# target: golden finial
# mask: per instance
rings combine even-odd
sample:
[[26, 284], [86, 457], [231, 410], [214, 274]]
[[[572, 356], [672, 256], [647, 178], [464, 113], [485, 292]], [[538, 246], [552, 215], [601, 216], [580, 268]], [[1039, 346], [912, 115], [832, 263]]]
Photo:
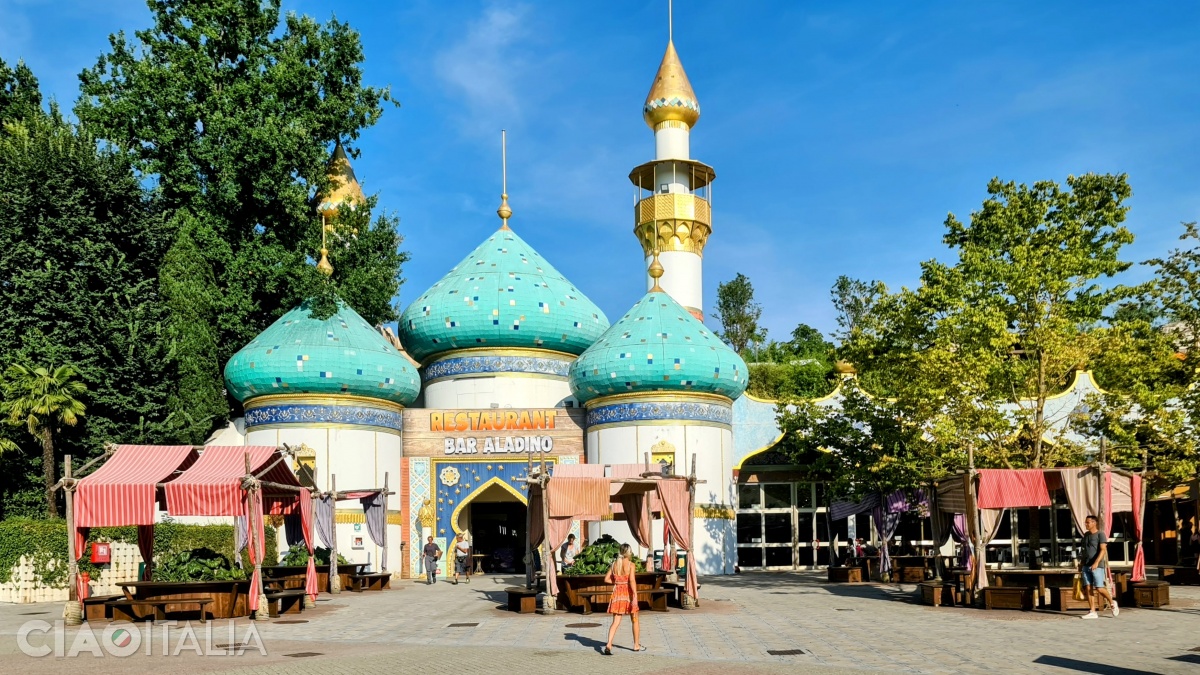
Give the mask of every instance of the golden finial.
[[508, 230], [508, 219], [512, 216], [512, 211], [508, 204], [506, 169], [506, 130], [502, 130], [502, 201], [497, 211], [498, 216], [502, 219], [501, 230]]
[[328, 250], [326, 246], [326, 232], [328, 228], [325, 221], [325, 214], [322, 212], [322, 241], [321, 256], [316, 268], [320, 273], [328, 277], [333, 274], [333, 268], [328, 259]]
[[656, 250], [653, 255], [653, 259], [651, 264], [648, 269], [648, 275], [655, 280], [650, 292], [664, 292], [659, 282], [665, 271], [659, 260], [659, 254]]
[[329, 194], [322, 197], [318, 206], [318, 212], [329, 215], [335, 215], [339, 207], [348, 200], [353, 208], [366, 202], [366, 197], [356, 177], [347, 155], [339, 139], [328, 166], [327, 175], [330, 181], [331, 186]]
[[668, 2], [668, 26], [669, 38], [666, 50], [643, 108], [644, 119], [651, 128], [656, 130], [659, 125], [667, 122], [686, 125], [687, 129], [694, 127], [700, 116], [700, 106], [688, 79], [673, 43], [673, 17], [672, 4]]

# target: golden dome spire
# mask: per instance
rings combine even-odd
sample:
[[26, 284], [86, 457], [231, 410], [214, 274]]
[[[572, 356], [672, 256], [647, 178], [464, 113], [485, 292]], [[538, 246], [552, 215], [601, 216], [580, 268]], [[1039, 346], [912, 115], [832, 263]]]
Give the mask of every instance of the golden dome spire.
[[328, 259], [328, 249], [326, 243], [326, 233], [330, 227], [326, 224], [325, 213], [321, 213], [322, 223], [322, 246], [320, 250], [321, 256], [316, 266], [317, 271], [326, 277], [330, 277], [333, 273], [333, 268]]
[[356, 177], [347, 155], [339, 139], [336, 143], [326, 174], [331, 183], [330, 192], [322, 197], [317, 210], [323, 214], [333, 216], [341, 205], [348, 199], [354, 208], [366, 202], [366, 197]]
[[506, 130], [502, 130], [502, 201], [497, 210], [497, 214], [501, 218], [502, 222], [501, 230], [509, 230], [508, 221], [512, 214], [512, 211], [508, 204], [506, 169]]
[[643, 116], [648, 125], [655, 130], [664, 122], [673, 122], [685, 124], [689, 128], [694, 127], [700, 116], [700, 108], [699, 103], [687, 77], [673, 43], [673, 10], [669, 2], [669, 38], [666, 50], [643, 108]]
[[648, 275], [654, 279], [654, 284], [649, 292], [664, 292], [659, 282], [665, 271], [659, 260], [658, 250], [653, 253], [653, 260], [647, 271]]

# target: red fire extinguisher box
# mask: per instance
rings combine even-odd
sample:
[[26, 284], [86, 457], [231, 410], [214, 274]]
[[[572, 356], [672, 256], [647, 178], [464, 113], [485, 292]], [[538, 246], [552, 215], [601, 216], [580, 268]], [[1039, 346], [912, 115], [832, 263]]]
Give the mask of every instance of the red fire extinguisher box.
[[110, 563], [111, 559], [111, 548], [109, 543], [101, 542], [94, 542], [91, 546], [90, 562], [95, 563]]

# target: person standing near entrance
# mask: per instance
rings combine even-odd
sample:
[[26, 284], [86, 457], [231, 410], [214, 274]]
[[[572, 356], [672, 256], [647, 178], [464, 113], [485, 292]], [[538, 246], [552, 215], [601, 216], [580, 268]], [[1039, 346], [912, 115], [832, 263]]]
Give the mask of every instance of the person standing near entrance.
[[436, 582], [437, 565], [442, 553], [441, 549], [434, 542], [434, 536], [429, 536], [426, 544], [423, 549], [423, 557], [427, 580], [427, 585], [432, 584]]
[[1110, 594], [1107, 587], [1107, 549], [1106, 536], [1098, 530], [1098, 519], [1090, 514], [1085, 520], [1086, 531], [1083, 537], [1083, 556], [1081, 568], [1081, 575], [1088, 592], [1089, 613], [1081, 618], [1088, 619], [1098, 619], [1096, 608], [1098, 594], [1110, 603], [1113, 618], [1119, 616], [1119, 610], [1116, 600]]
[[634, 642], [633, 651], [637, 652], [646, 651], [645, 647], [640, 644], [639, 612], [635, 574], [636, 569], [632, 559], [632, 547], [628, 544], [622, 544], [618, 556], [606, 576], [605, 582], [614, 585], [607, 611], [613, 617], [608, 636], [608, 640], [603, 650], [603, 655], [612, 655], [612, 643], [623, 615], [630, 615]]
[[465, 575], [467, 584], [470, 582], [471, 550], [471, 544], [465, 539], [465, 534], [460, 532], [457, 536], [454, 550], [455, 558], [454, 576], [453, 583], [457, 586], [459, 574]]
[[566, 570], [574, 565], [574, 558], [577, 552], [576, 537], [574, 534], [570, 534], [567, 540], [560, 548], [560, 557], [563, 570]]

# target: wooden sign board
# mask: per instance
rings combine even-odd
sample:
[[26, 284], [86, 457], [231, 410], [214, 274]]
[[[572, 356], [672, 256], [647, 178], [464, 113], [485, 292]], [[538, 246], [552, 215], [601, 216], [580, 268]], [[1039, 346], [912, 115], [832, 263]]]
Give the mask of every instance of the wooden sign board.
[[577, 408], [490, 408], [486, 409], [456, 409], [450, 410], [410, 409], [404, 411], [403, 428], [403, 455], [407, 457], [431, 457], [471, 459], [526, 457], [531, 450], [536, 456], [544, 452], [552, 456], [583, 455], [585, 410]]

